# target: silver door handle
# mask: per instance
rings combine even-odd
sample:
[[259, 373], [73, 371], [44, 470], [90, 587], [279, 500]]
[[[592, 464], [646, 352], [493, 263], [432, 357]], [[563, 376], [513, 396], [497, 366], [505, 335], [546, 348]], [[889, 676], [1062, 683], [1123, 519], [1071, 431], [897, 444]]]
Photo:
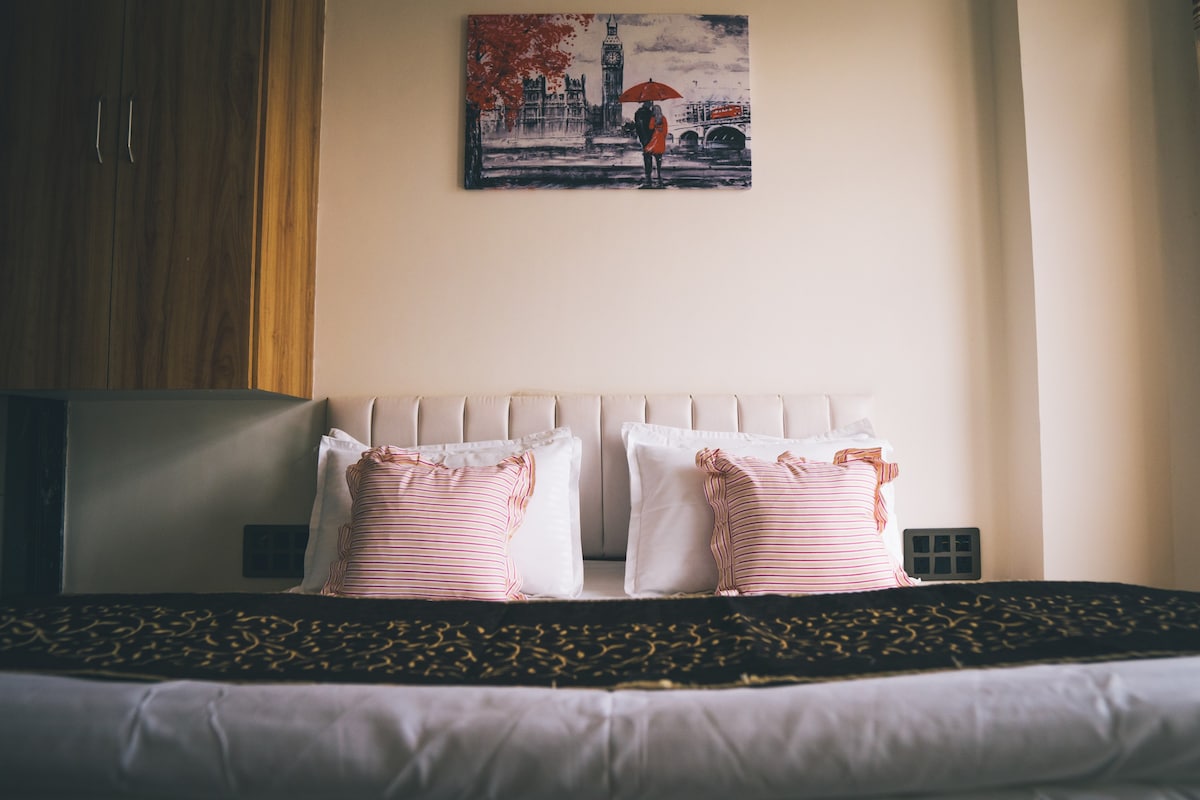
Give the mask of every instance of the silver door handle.
[[133, 164], [135, 160], [132, 150], [132, 125], [134, 102], [134, 98], [131, 94], [129, 100], [128, 116], [127, 139], [127, 151], [129, 162]]
[[97, 100], [95, 143], [95, 151], [98, 163], [103, 165], [103, 160], [101, 150], [101, 128], [102, 108], [104, 97], [100, 96]]

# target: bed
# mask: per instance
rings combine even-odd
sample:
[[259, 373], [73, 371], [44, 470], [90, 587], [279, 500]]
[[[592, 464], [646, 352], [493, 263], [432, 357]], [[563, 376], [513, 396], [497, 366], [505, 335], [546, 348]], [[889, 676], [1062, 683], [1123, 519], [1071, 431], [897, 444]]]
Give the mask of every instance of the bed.
[[[0, 797], [459, 798], [852, 798], [877, 797], [1093, 798], [1200, 797], [1200, 594], [1120, 584], [1076, 582], [952, 582], [801, 594], [770, 591], [776, 572], [748, 569], [742, 520], [725, 501], [716, 467], [698, 477], [701, 451], [760, 467], [784, 449], [821, 468], [846, 452], [896, 456], [870, 426], [871, 398], [854, 395], [491, 395], [444, 397], [333, 398], [329, 402], [304, 578], [292, 593], [206, 595], [73, 595], [0, 601]], [[442, 465], [432, 475], [506, 466], [511, 551], [523, 577], [515, 590], [500, 567], [487, 587], [521, 592], [520, 599], [332, 596], [320, 592], [400, 580], [356, 549], [373, 468], [369, 463], [349, 482], [344, 467], [368, 449], [392, 458], [384, 444]], [[878, 524], [868, 548], [874, 566], [896, 558], [903, 481], [878, 478], [867, 510]], [[712, 520], [728, 528], [732, 557], [714, 555]], [[811, 580], [828, 580], [831, 561]]]

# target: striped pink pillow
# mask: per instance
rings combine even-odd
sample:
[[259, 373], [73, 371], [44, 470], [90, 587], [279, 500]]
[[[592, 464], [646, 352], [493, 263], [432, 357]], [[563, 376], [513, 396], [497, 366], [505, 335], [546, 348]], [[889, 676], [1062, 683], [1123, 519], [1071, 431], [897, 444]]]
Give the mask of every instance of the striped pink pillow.
[[360, 460], [346, 471], [352, 502], [351, 522], [339, 530], [339, 552], [323, 591], [327, 594], [367, 597], [497, 600], [522, 599], [519, 575], [508, 553], [508, 542], [521, 523], [534, 486], [534, 457], [531, 451], [504, 459], [496, 465], [449, 468], [423, 459], [419, 453], [391, 447], [379, 447], [365, 452]]
[[731, 456], [719, 449], [698, 451], [696, 463], [705, 473], [704, 490], [716, 518], [711, 547], [718, 566], [718, 594], [809, 593], [854, 591], [905, 586], [914, 583], [888, 552], [880, 534], [888, 516], [879, 488], [898, 474], [898, 466], [883, 461], [880, 449], [838, 451], [833, 463], [812, 462], [785, 452], [773, 463], [752, 457]]

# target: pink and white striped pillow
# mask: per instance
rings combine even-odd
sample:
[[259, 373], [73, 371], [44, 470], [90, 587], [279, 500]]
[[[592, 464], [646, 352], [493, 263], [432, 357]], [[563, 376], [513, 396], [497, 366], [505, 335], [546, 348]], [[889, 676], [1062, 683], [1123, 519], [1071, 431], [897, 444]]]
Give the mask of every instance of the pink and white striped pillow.
[[434, 599], [523, 600], [518, 572], [509, 555], [508, 543], [522, 522], [534, 485], [534, 456], [530, 450], [492, 465], [451, 468], [423, 459], [419, 453], [392, 447], [378, 447], [366, 452], [346, 473], [352, 501], [351, 522], [340, 529], [338, 555], [322, 592], [349, 596]]
[[704, 491], [716, 519], [711, 546], [718, 568], [718, 594], [813, 593], [869, 590], [915, 584], [888, 551], [880, 535], [888, 515], [879, 488], [898, 474], [898, 466], [883, 461], [880, 449], [839, 450], [832, 463], [811, 462], [785, 451], [774, 463], [751, 457], [730, 456], [720, 449], [698, 451], [695, 462], [705, 473]]

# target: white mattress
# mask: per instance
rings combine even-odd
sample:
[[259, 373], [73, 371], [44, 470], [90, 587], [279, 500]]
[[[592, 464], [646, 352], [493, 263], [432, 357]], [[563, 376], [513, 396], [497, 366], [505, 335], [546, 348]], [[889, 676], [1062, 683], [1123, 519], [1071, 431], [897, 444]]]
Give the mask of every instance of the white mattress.
[[332, 797], [413, 798], [649, 798], [669, 800], [926, 796], [1075, 798], [1200, 796], [1200, 657], [1071, 666], [1039, 666], [843, 681], [800, 686], [713, 690], [629, 691], [318, 685], [241, 685], [191, 681], [139, 684], [15, 674], [0, 676], [0, 795], [6, 798], [271, 798]]

